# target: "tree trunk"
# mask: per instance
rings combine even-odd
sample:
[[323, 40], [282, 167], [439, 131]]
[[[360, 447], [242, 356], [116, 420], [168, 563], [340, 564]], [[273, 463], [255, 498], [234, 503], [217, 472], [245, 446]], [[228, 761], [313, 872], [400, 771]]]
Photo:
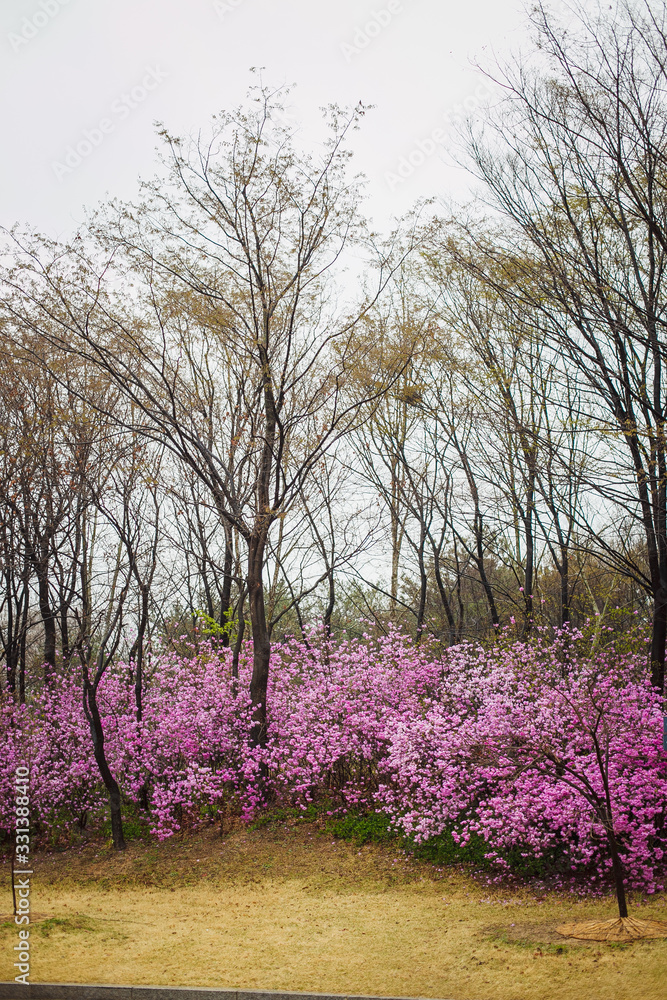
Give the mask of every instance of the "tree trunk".
[[238, 605], [237, 620], [237, 632], [236, 639], [234, 644], [232, 660], [232, 694], [235, 699], [238, 693], [239, 659], [244, 637], [245, 629], [244, 607], [245, 603], [245, 588], [243, 583], [241, 583]]
[[327, 577], [328, 581], [328, 600], [323, 620], [324, 632], [326, 638], [331, 638], [331, 621], [335, 605], [335, 584], [333, 568], [329, 568]]
[[19, 670], [19, 704], [25, 704], [25, 696], [26, 654], [26, 631], [24, 628], [21, 638], [21, 645], [19, 662], [18, 666]]
[[391, 593], [391, 614], [395, 616], [397, 605], [400, 556], [403, 536], [403, 528], [398, 513], [399, 507], [400, 483], [397, 473], [398, 462], [395, 455], [392, 460], [391, 481], [391, 507], [390, 511], [391, 533], [391, 548], [392, 552], [390, 589]]
[[137, 722], [141, 723], [143, 715], [143, 706], [142, 702], [143, 690], [143, 666], [145, 633], [148, 625], [149, 611], [149, 587], [145, 584], [140, 584], [141, 606], [140, 618], [136, 637], [128, 658], [130, 663], [134, 662], [135, 667], [134, 676], [134, 685], [136, 716]]
[[15, 847], [13, 843], [11, 853], [11, 861], [10, 865], [11, 869], [11, 883], [13, 906], [13, 913], [15, 917], [18, 913], [16, 891], [14, 860], [16, 856]]
[[620, 918], [624, 918], [628, 917], [627, 903], [625, 891], [623, 867], [618, 849], [618, 845], [613, 830], [606, 829], [607, 837], [611, 855], [617, 900]]
[[94, 754], [96, 762], [109, 797], [112, 839], [114, 849], [123, 851], [126, 847], [124, 836], [122, 822], [120, 789], [109, 767], [104, 748], [104, 735], [94, 686], [84, 679], [83, 703], [84, 711], [90, 728]]
[[53, 672], [56, 662], [57, 633], [55, 616], [51, 608], [49, 597], [48, 579], [46, 567], [42, 565], [37, 567], [38, 589], [39, 607], [44, 629], [44, 650], [43, 654], [44, 674], [45, 681], [48, 681]]
[[16, 657], [14, 649], [11, 647], [7, 650], [6, 657], [6, 676], [7, 690], [11, 697], [14, 698], [16, 689], [16, 678], [17, 666]]
[[420, 580], [419, 602], [418, 606], [415, 639], [416, 644], [419, 644], [422, 638], [424, 625], [427, 593], [427, 577], [424, 558], [424, 551], [426, 535], [425, 529], [422, 524], [420, 536], [418, 552], [418, 560]]
[[561, 625], [565, 626], [569, 624], [570, 620], [569, 591], [569, 556], [566, 548], [561, 547], [561, 557], [559, 570], [560, 580]]
[[437, 546], [433, 544], [434, 570], [438, 590], [448, 623], [450, 636], [448, 645], [453, 646], [456, 642], [456, 626], [450, 603], [446, 593], [445, 587], [442, 578], [440, 563], [440, 553]]
[[70, 650], [69, 637], [68, 612], [69, 608], [65, 598], [65, 595], [61, 593], [60, 610], [60, 623], [61, 645], [62, 661], [63, 665], [68, 664], [73, 651]]
[[665, 654], [667, 635], [667, 589], [662, 585], [654, 598], [654, 614], [652, 628], [651, 653], [651, 682], [660, 692], [664, 692], [664, 678]]
[[620, 918], [626, 918], [628, 915], [624, 881], [624, 870], [620, 855], [618, 843], [615, 833], [609, 781], [608, 762], [607, 756], [596, 737], [594, 738], [597, 761], [604, 788], [605, 804], [600, 803], [595, 806], [598, 817], [601, 821], [607, 838], [612, 864], [619, 914]]
[[266, 701], [269, 671], [270, 649], [270, 642], [264, 598], [263, 581], [264, 551], [266, 542], [266, 532], [250, 536], [248, 547], [248, 594], [253, 643], [253, 669], [250, 688], [253, 724], [251, 730], [251, 746], [265, 746], [267, 737], [267, 708]]
[[534, 544], [532, 511], [534, 500], [534, 491], [530, 491], [526, 516], [524, 520], [525, 528], [525, 552], [524, 595], [524, 617], [523, 636], [526, 640], [532, 633], [534, 612], [533, 607], [533, 596], [535, 571], [534, 564]]
[[224, 563], [223, 570], [223, 583], [221, 595], [220, 612], [220, 617], [219, 622], [224, 631], [222, 635], [222, 643], [224, 647], [229, 647], [230, 643], [231, 622], [230, 617], [233, 561], [233, 549], [231, 533], [231, 529], [225, 526], [225, 534], [226, 538]]
[[495, 626], [499, 625], [499, 617], [492, 588], [487, 577], [484, 556], [484, 547], [482, 527], [476, 517], [475, 532], [477, 553], [475, 561], [487, 602], [492, 623]]
[[457, 641], [462, 640], [465, 618], [465, 609], [463, 600], [462, 585], [462, 570], [460, 562], [456, 535], [453, 539], [453, 544], [456, 567], [456, 587], [458, 614], [457, 637]]

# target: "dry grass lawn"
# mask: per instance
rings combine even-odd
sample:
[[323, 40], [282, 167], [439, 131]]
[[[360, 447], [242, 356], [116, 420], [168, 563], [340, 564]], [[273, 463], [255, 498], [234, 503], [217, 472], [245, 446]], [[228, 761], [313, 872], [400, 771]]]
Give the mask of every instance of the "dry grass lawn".
[[[381, 847], [358, 848], [330, 838], [306, 824], [253, 831], [239, 830], [222, 839], [211, 832], [161, 845], [134, 843], [121, 858], [98, 846], [37, 858], [33, 880], [33, 911], [39, 918], [31, 929], [31, 981], [209, 986], [481, 1000], [665, 1000], [667, 993], [667, 939], [627, 945], [600, 945], [563, 940], [554, 930], [557, 922], [614, 916], [613, 901], [579, 901], [567, 896], [538, 896], [535, 890], [500, 887], [490, 890], [459, 871], [439, 870]], [[0, 924], [0, 980], [12, 980], [16, 931], [11, 920]], [[632, 905], [632, 914], [667, 920], [667, 897]]]

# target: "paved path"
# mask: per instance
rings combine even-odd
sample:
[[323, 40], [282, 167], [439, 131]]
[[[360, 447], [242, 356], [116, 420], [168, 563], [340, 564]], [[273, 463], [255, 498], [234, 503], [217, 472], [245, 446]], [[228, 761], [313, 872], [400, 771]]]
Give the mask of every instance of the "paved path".
[[413, 998], [381, 998], [352, 995], [324, 994], [205, 988], [192, 988], [129, 986], [31, 983], [25, 986], [11, 982], [0, 983], [0, 1000], [413, 1000]]

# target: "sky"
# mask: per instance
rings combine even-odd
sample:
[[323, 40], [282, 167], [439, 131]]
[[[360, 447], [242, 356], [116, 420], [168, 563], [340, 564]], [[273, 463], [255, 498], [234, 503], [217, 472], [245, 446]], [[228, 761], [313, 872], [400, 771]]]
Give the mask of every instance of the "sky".
[[474, 61], [488, 62], [526, 45], [527, 29], [522, 0], [381, 0], [370, 2], [298, 0], [4, 0], [0, 6], [0, 108], [4, 154], [0, 159], [0, 226], [19, 225], [67, 239], [85, 218], [85, 210], [112, 196], [130, 200], [136, 193], [138, 176], [152, 176], [156, 170], [156, 122], [162, 122], [172, 134], [191, 135], [206, 129], [213, 113], [240, 105], [253, 79], [250, 67], [260, 67], [268, 85], [296, 84], [288, 100], [289, 117], [303, 129], [298, 140], [311, 149], [324, 134], [319, 108], [330, 103], [372, 105], [353, 141], [355, 169], [367, 175], [368, 210], [378, 228], [385, 229], [420, 197], [470, 198], [470, 177], [451, 160], [452, 122], [464, 111], [473, 115], [498, 96]]

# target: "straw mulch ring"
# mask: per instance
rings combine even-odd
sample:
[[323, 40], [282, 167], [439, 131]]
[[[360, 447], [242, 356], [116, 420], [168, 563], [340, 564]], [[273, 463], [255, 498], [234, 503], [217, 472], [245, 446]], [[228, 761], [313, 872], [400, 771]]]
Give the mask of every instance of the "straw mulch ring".
[[628, 917], [599, 921], [594, 920], [576, 923], [569, 923], [558, 925], [556, 931], [563, 936], [584, 940], [614, 942], [628, 942], [644, 939], [667, 937], [667, 923], [653, 920], [637, 919]]

